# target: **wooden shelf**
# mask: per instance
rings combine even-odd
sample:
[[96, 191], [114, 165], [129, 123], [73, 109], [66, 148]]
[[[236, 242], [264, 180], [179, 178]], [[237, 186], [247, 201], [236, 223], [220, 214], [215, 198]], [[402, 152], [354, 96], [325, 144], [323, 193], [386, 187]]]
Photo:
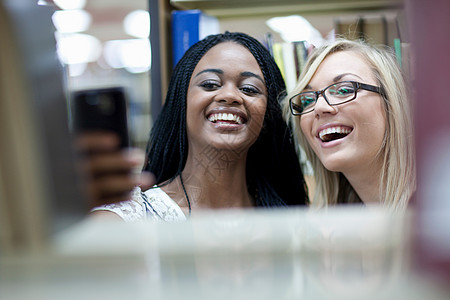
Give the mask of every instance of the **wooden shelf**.
[[346, 12], [366, 10], [367, 11], [402, 7], [403, 0], [309, 0], [219, 0], [170, 0], [171, 5], [178, 9], [200, 9], [208, 14], [220, 17], [254, 16], [259, 15], [274, 15], [300, 13], [304, 14], [307, 13]]

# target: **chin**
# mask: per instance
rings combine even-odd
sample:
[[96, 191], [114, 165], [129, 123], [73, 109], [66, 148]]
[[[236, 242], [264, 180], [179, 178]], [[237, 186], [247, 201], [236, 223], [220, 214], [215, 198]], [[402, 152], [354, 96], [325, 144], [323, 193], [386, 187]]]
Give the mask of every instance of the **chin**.
[[209, 144], [210, 146], [218, 149], [235, 151], [239, 152], [243, 151], [247, 151], [255, 141], [255, 140], [252, 139], [233, 136], [222, 136], [215, 139], [211, 140]]
[[335, 161], [337, 160], [329, 161], [323, 161], [322, 159], [322, 163], [325, 168], [329, 171], [334, 172], [342, 172], [343, 168], [342, 163], [342, 161]]

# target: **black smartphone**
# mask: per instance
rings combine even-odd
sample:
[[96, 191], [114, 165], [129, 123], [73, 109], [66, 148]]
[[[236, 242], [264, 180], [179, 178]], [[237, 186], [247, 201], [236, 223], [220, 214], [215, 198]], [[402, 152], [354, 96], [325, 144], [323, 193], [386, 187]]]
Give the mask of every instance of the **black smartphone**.
[[74, 91], [71, 96], [73, 115], [73, 124], [75, 132], [98, 131], [111, 131], [117, 133], [121, 140], [120, 148], [130, 147], [129, 139], [127, 117], [127, 99], [125, 93], [124, 88], [120, 87], [111, 87], [109, 88], [102, 88]]

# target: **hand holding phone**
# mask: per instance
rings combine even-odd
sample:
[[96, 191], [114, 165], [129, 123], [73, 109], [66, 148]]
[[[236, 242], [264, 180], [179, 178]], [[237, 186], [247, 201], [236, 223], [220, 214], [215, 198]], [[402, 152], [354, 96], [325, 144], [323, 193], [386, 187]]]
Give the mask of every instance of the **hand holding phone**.
[[127, 104], [124, 89], [119, 87], [107, 88], [84, 90], [77, 91], [72, 93], [71, 101], [73, 126], [76, 133], [75, 146], [79, 155], [78, 160], [83, 189], [91, 208], [105, 204], [109, 204], [129, 200], [133, 189], [142, 183], [145, 178], [136, 174], [135, 170], [141, 166], [145, 156], [140, 149], [129, 149], [127, 118]]

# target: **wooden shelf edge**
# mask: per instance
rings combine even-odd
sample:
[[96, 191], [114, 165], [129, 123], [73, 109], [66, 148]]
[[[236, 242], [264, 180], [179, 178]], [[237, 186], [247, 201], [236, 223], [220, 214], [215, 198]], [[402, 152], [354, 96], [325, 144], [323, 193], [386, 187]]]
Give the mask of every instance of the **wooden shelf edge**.
[[277, 15], [301, 13], [301, 14], [312, 13], [350, 12], [352, 11], [390, 9], [400, 8], [404, 6], [401, 0], [392, 1], [388, 0], [372, 1], [339, 1], [333, 0], [321, 1], [314, 3], [302, 3], [298, 1], [284, 1], [282, 4], [272, 0], [270, 1], [266, 0], [259, 3], [249, 2], [251, 3], [234, 0], [228, 1], [226, 5], [222, 2], [211, 1], [179, 0], [171, 0], [170, 3], [177, 9], [201, 9], [207, 14], [222, 18], [233, 17], [272, 15]]

